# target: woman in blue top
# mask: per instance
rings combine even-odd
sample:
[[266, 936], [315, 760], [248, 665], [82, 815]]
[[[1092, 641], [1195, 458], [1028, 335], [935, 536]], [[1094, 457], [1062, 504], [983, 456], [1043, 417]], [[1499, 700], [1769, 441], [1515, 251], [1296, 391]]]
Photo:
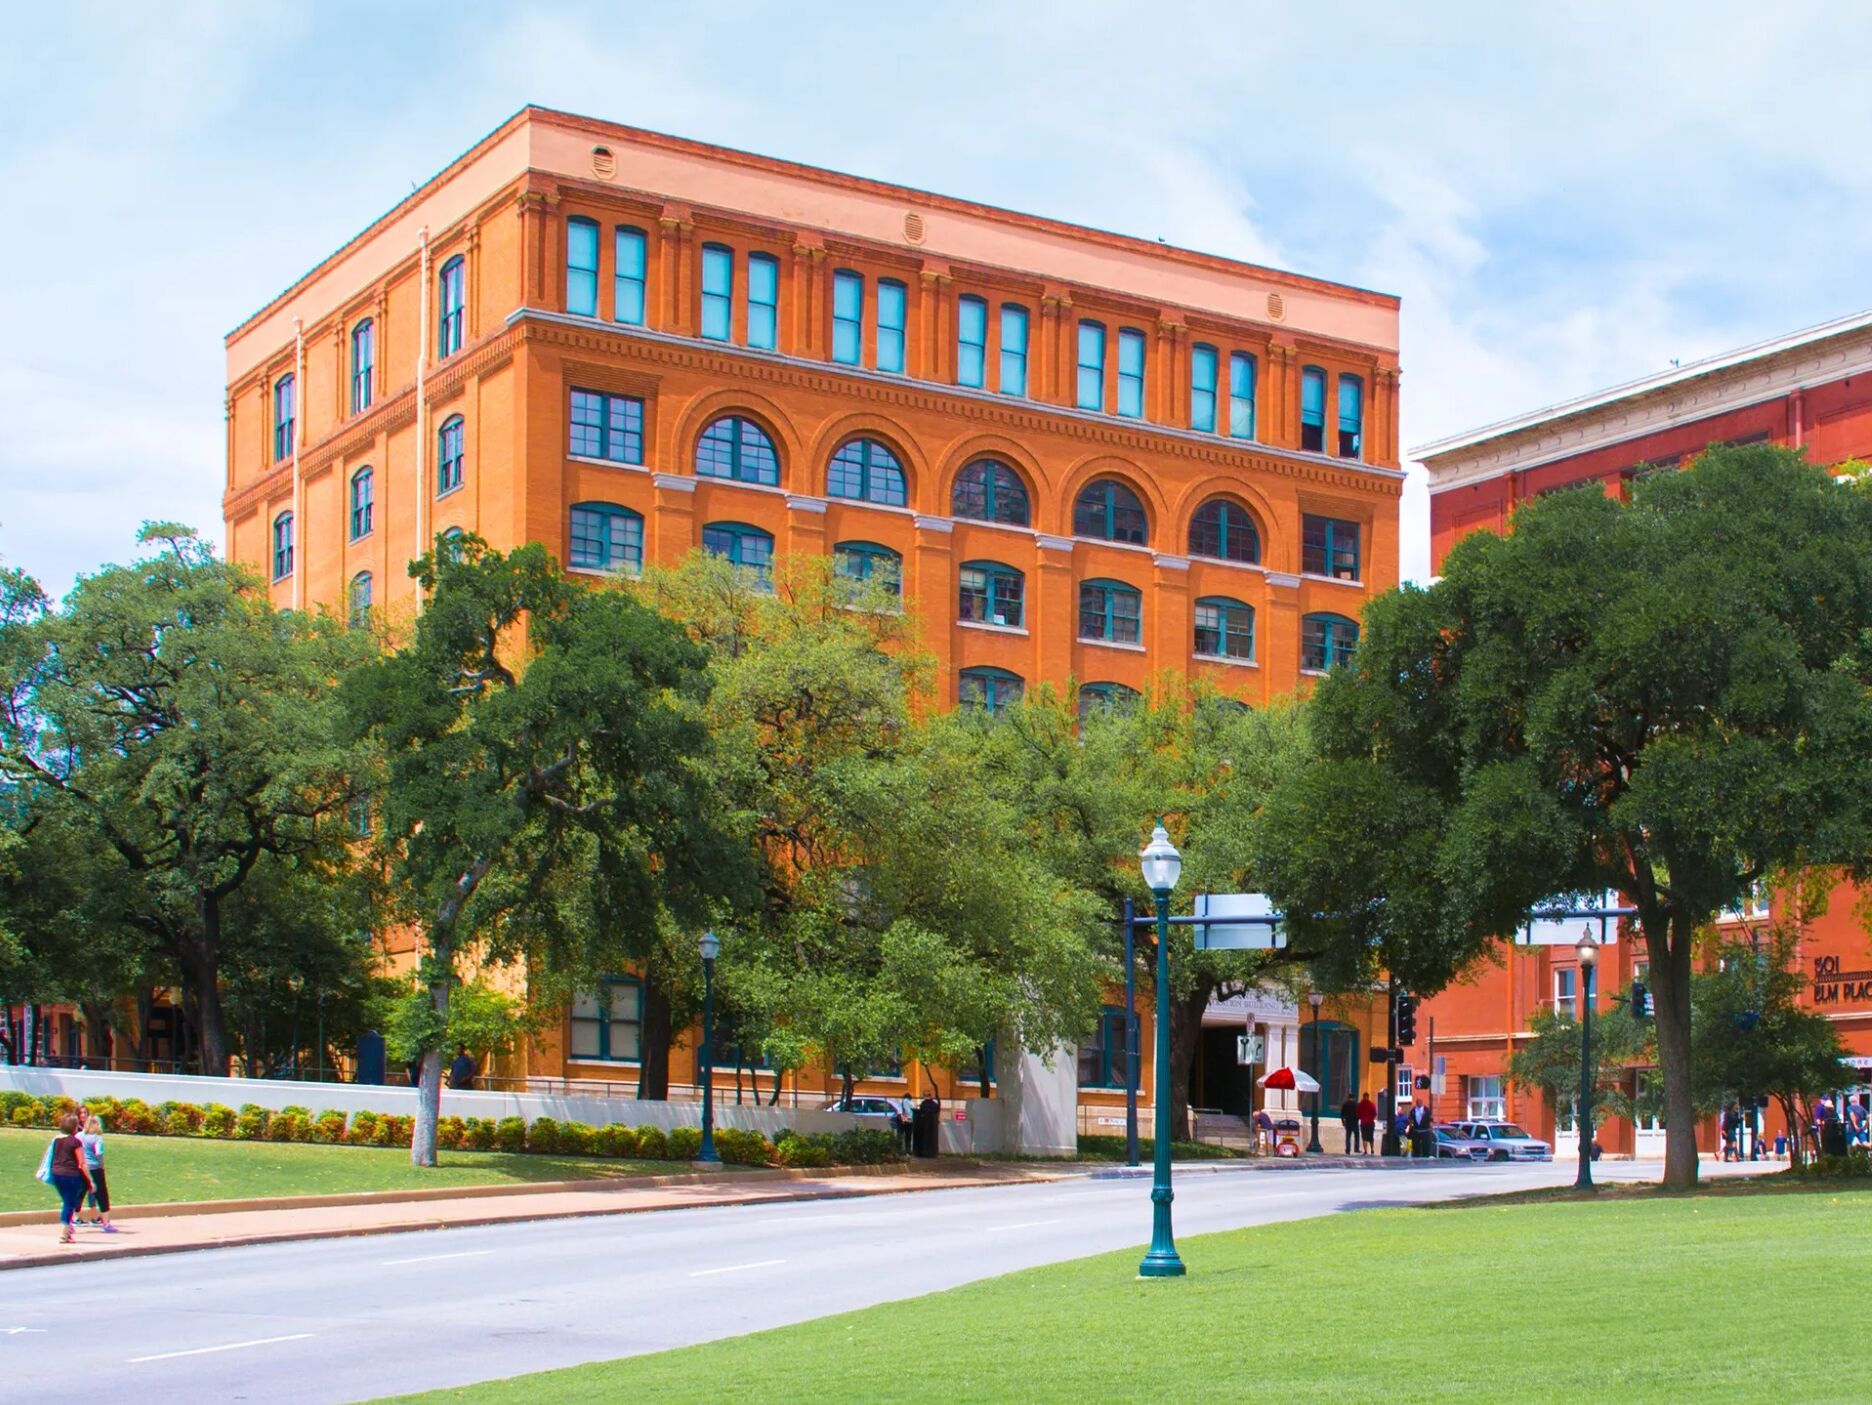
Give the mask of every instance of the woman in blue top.
[[[91, 1189], [88, 1199], [95, 1216], [88, 1222], [106, 1233], [117, 1233], [110, 1221], [110, 1200], [104, 1165], [103, 1129], [100, 1116], [94, 1113], [89, 1117], [79, 1138], [91, 1184]], [[78, 1222], [85, 1223], [81, 1215]]]

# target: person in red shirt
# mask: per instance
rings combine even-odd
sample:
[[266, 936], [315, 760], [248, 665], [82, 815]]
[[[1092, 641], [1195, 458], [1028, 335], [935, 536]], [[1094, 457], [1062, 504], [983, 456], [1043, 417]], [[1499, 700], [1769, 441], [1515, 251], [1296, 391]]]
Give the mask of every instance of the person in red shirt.
[[1375, 1148], [1375, 1129], [1377, 1109], [1368, 1091], [1361, 1096], [1357, 1106], [1357, 1117], [1363, 1150], [1367, 1155], [1372, 1154]]

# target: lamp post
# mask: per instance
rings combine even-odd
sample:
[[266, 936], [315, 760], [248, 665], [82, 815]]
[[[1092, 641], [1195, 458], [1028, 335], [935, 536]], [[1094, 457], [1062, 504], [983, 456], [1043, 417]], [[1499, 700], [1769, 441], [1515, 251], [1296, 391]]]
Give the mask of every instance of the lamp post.
[[1593, 1080], [1591, 1062], [1591, 1025], [1593, 1005], [1593, 977], [1598, 946], [1589, 927], [1584, 928], [1576, 949], [1581, 978], [1582, 1022], [1582, 1063], [1576, 1117], [1579, 1133], [1579, 1161], [1575, 1184], [1576, 1189], [1593, 1190], [1591, 1162]]
[[1155, 896], [1157, 941], [1154, 1121], [1153, 1227], [1151, 1244], [1139, 1268], [1140, 1277], [1181, 1277], [1186, 1271], [1173, 1243], [1172, 1220], [1170, 1083], [1171, 1074], [1169, 934], [1168, 912], [1170, 895], [1180, 876], [1181, 860], [1160, 819], [1139, 858], [1143, 879]]
[[[1310, 1139], [1307, 1151], [1318, 1155], [1324, 1152], [1319, 1136], [1319, 1117], [1320, 1101], [1324, 1095], [1325, 1085], [1324, 1080], [1313, 1096]], [[1319, 1019], [1323, 996], [1319, 991], [1311, 991], [1308, 997], [1312, 1012], [1312, 1028], [1314, 1060], [1316, 1069], [1321, 1068]]]
[[702, 1136], [696, 1159], [699, 1163], [719, 1164], [720, 1158], [714, 1144], [712, 1098], [712, 1071], [714, 1030], [712, 988], [714, 963], [720, 949], [720, 940], [712, 930], [706, 930], [698, 942], [704, 973], [703, 1034], [701, 1050], [702, 1118]]
[[1126, 1163], [1129, 1168], [1139, 1166], [1138, 1106], [1139, 1069], [1138, 1024], [1136, 1007], [1135, 916], [1132, 900], [1128, 897], [1122, 902], [1123, 946], [1125, 969], [1125, 1045], [1124, 1058], [1126, 1101]]

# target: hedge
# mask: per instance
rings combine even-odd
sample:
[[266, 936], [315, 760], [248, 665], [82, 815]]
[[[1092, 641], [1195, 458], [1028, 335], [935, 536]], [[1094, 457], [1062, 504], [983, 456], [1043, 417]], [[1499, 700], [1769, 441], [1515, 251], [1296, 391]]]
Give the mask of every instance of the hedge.
[[[89, 1098], [81, 1105], [66, 1097], [44, 1099], [16, 1090], [0, 1091], [0, 1125], [28, 1128], [54, 1128], [62, 1116], [79, 1112], [98, 1114], [111, 1134], [407, 1147], [413, 1134], [413, 1116], [360, 1110], [348, 1116], [335, 1108], [318, 1113], [297, 1104], [273, 1111], [248, 1102], [237, 1110], [221, 1104], [198, 1105], [170, 1100], [154, 1106], [137, 1099]], [[701, 1146], [699, 1128], [609, 1125], [598, 1127], [541, 1116], [530, 1124], [518, 1115], [499, 1119], [445, 1116], [438, 1120], [437, 1141], [441, 1149], [491, 1150], [663, 1160], [693, 1160]], [[752, 1129], [720, 1128], [713, 1135], [721, 1160], [736, 1165], [803, 1167], [882, 1164], [905, 1159], [899, 1139], [888, 1131], [854, 1130], [831, 1134], [782, 1130], [773, 1142]]]

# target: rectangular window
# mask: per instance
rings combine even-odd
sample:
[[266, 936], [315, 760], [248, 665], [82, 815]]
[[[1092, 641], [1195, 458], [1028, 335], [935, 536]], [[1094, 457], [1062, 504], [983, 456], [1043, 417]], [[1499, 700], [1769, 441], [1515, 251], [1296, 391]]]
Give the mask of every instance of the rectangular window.
[[702, 297], [700, 335], [706, 339], [727, 341], [731, 334], [733, 287], [733, 253], [728, 248], [718, 245], [705, 245], [702, 251]]
[[1218, 357], [1214, 346], [1197, 345], [1192, 348], [1190, 424], [1192, 429], [1205, 432], [1214, 432], [1216, 428]]
[[1303, 572], [1354, 581], [1360, 579], [1359, 525], [1353, 522], [1307, 514], [1303, 518]]
[[643, 230], [621, 225], [615, 229], [614, 317], [617, 322], [638, 326], [644, 324], [646, 303], [645, 286], [647, 255], [647, 240]]
[[1325, 450], [1324, 430], [1325, 416], [1325, 372], [1317, 367], [1305, 367], [1302, 374], [1301, 401], [1301, 449], [1322, 454]]
[[1471, 1075], [1466, 1078], [1468, 1120], [1501, 1120], [1505, 1118], [1505, 1102], [1502, 1077], [1498, 1075]]
[[279, 379], [274, 388], [274, 461], [284, 461], [294, 454], [296, 446], [295, 434], [296, 420], [296, 383], [292, 374]]
[[907, 297], [905, 285], [897, 280], [880, 280], [877, 290], [876, 370], [901, 374], [905, 368], [905, 336]]
[[439, 276], [438, 360], [444, 360], [461, 349], [465, 336], [465, 258], [457, 254], [442, 266]]
[[353, 414], [361, 413], [372, 405], [374, 393], [374, 322], [366, 319], [355, 327], [352, 334], [352, 361], [351, 410]]
[[609, 505], [587, 504], [571, 508], [568, 563], [572, 568], [596, 571], [637, 573], [642, 568], [642, 518]]
[[1123, 1007], [1107, 1006], [1102, 1011], [1095, 1033], [1078, 1047], [1078, 1084], [1083, 1087], [1123, 1088], [1126, 1082], [1126, 1019]]
[[1338, 457], [1354, 459], [1360, 458], [1362, 453], [1362, 381], [1355, 376], [1341, 375], [1338, 384]]
[[1397, 1065], [1393, 1089], [1394, 1107], [1399, 1107], [1412, 1102], [1414, 1094], [1414, 1067], [1410, 1065]]
[[750, 348], [774, 350], [777, 346], [778, 261], [771, 255], [755, 253], [748, 256], [748, 294], [746, 343]]
[[1256, 360], [1251, 354], [1236, 352], [1230, 356], [1230, 376], [1229, 437], [1251, 440], [1256, 437]]
[[567, 221], [566, 311], [573, 315], [597, 316], [599, 246], [599, 226], [595, 221], [584, 218], [572, 218]]
[[1081, 321], [1078, 326], [1076, 403], [1079, 408], [1100, 411], [1104, 409], [1105, 328], [1097, 322]]
[[636, 980], [603, 981], [598, 991], [576, 995], [572, 1006], [569, 1054], [571, 1058], [604, 1061], [631, 1061], [639, 1058], [641, 1046], [642, 988]]
[[1003, 304], [1001, 310], [999, 391], [1004, 394], [1024, 397], [1027, 393], [1027, 367], [1029, 316], [1027, 309], [1015, 304]]
[[1118, 385], [1117, 414], [1128, 417], [1142, 417], [1144, 410], [1145, 358], [1145, 336], [1140, 330], [1126, 328], [1120, 330], [1118, 342]]
[[833, 362], [856, 366], [861, 363], [864, 289], [862, 276], [852, 271], [842, 270], [834, 273], [833, 284], [832, 356]]
[[1556, 1015], [1570, 1019], [1576, 1017], [1576, 970], [1572, 968], [1564, 968], [1553, 971], [1554, 987], [1553, 1009]]
[[964, 295], [957, 303], [957, 360], [956, 377], [958, 385], [977, 388], [985, 386], [987, 304], [982, 298]]
[[643, 403], [641, 399], [575, 389], [571, 393], [569, 451], [572, 455], [638, 465], [643, 462], [642, 447]]

